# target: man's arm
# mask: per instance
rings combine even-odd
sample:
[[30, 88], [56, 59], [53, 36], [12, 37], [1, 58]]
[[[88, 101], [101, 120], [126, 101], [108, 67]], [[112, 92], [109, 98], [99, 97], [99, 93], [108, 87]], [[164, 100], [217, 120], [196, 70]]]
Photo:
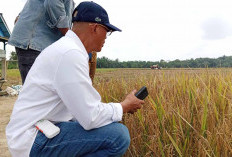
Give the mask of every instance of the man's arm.
[[[47, 13], [48, 13], [49, 19], [49, 26], [54, 28], [54, 27], [58, 28], [63, 35], [65, 35], [67, 31], [68, 31], [71, 26], [70, 27], [71, 20], [70, 22], [69, 17], [71, 17], [71, 11], [70, 13], [68, 13], [65, 11], [65, 7], [64, 0], [45, 0], [44, 5], [45, 8]], [[70, 2], [70, 10], [73, 10], [74, 5], [73, 7]]]
[[84, 129], [88, 130], [101, 127], [111, 123], [121, 121], [123, 113], [133, 113], [140, 109], [144, 101], [136, 98], [135, 94], [136, 90], [135, 90], [128, 95], [123, 102], [119, 103], [101, 103], [101, 97], [92, 84], [90, 77], [89, 78], [88, 58], [76, 50], [72, 50], [64, 54], [58, 67], [54, 81], [54, 86], [59, 96], [69, 111], [77, 120], [81, 124]]
[[92, 85], [91, 79], [90, 79], [89, 75], [88, 60], [87, 56], [85, 56], [80, 52], [76, 50], [72, 50], [63, 55], [57, 69], [56, 75], [54, 79], [54, 86], [58, 95], [69, 111], [77, 120], [84, 129], [88, 130], [101, 127], [109, 124], [113, 122], [117, 122], [122, 120], [123, 111], [122, 107], [120, 103], [101, 103], [101, 97]]

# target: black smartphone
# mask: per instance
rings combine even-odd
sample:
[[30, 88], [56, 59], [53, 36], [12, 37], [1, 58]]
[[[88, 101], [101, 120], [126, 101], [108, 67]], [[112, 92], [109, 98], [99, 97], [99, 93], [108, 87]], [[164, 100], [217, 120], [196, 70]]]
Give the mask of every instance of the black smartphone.
[[148, 96], [148, 92], [146, 86], [143, 86], [139, 91], [135, 93], [135, 95], [138, 99], [143, 100]]

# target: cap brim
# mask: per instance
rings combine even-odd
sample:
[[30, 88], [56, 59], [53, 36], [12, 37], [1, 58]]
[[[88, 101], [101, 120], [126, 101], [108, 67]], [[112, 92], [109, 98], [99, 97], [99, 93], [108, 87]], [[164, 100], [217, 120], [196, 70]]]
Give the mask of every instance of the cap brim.
[[113, 31], [117, 31], [121, 32], [122, 30], [108, 23], [109, 24], [104, 24], [106, 27]]

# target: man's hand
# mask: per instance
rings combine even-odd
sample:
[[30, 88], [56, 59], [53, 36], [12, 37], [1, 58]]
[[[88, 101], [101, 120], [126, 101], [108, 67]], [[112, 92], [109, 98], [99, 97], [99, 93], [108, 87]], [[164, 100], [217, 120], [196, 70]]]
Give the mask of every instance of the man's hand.
[[121, 103], [123, 109], [123, 113], [132, 113], [132, 114], [142, 107], [142, 104], [144, 104], [144, 101], [139, 99], [135, 96], [136, 90], [133, 90], [130, 94], [126, 96], [125, 100], [122, 102]]

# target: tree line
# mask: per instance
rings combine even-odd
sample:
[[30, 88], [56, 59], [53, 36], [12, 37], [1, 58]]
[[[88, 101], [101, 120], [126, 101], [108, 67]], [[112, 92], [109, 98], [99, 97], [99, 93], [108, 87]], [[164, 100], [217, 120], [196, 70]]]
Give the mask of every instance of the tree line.
[[118, 59], [114, 60], [112, 60], [106, 57], [98, 58], [97, 61], [97, 68], [149, 68], [153, 65], [158, 65], [159, 67], [166, 68], [203, 68], [207, 67], [209, 68], [228, 67], [232, 67], [232, 56], [221, 56], [223, 57], [215, 58], [199, 58], [193, 59], [181, 60], [177, 59], [173, 61], [167, 61], [163, 60], [152, 62], [154, 61], [124, 61], [120, 62]]
[[[173, 61], [167, 61], [163, 60], [157, 61], [119, 61], [119, 59], [112, 60], [106, 57], [97, 58], [97, 68], [149, 68], [153, 65], [158, 65], [159, 67], [166, 68], [203, 68], [207, 67], [209, 68], [228, 67], [232, 67], [232, 56], [221, 56], [223, 57], [215, 58], [199, 58], [193, 59], [181, 60], [177, 59]], [[11, 52], [11, 55], [8, 64], [8, 69], [14, 69], [18, 68], [17, 62], [14, 61], [17, 60], [17, 56], [15, 52]]]

